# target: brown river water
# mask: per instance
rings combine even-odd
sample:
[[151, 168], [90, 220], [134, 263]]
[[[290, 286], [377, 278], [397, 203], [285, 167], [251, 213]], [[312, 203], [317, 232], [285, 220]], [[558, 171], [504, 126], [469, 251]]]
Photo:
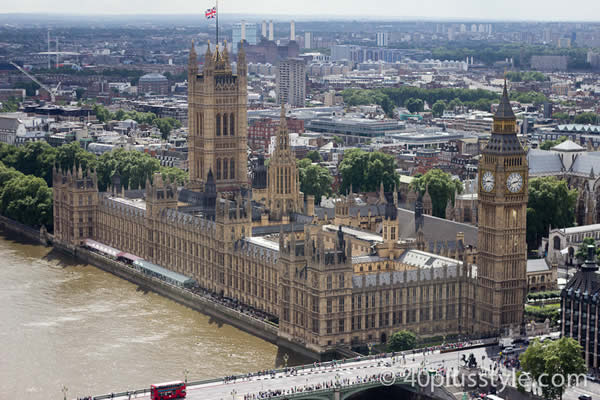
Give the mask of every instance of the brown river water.
[[[184, 379], [184, 370], [189, 370], [188, 380], [196, 380], [273, 368], [281, 365], [285, 350], [208, 316], [204, 315], [89, 265], [83, 264], [50, 248], [34, 244], [7, 232], [0, 232], [0, 398], [39, 399], [63, 399], [62, 386], [66, 385], [68, 398], [144, 388], [153, 383]], [[309, 361], [290, 353], [290, 364]]]

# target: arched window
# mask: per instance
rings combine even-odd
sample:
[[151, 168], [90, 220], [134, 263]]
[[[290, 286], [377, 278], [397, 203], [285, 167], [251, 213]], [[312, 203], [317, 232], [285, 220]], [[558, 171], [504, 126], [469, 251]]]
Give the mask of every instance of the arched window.
[[235, 160], [232, 158], [230, 161], [230, 179], [235, 179]]
[[217, 159], [216, 170], [216, 179], [219, 180], [221, 179], [221, 160], [219, 159]]
[[220, 136], [221, 132], [221, 118], [220, 114], [216, 114], [216, 136]]
[[235, 127], [235, 120], [234, 115], [232, 112], [230, 115], [230, 135], [233, 136], [234, 136], [235, 132], [234, 125]]
[[228, 119], [226, 114], [224, 114], [223, 117], [223, 131], [222, 129], [223, 136], [227, 136], [228, 134]]
[[555, 250], [560, 250], [561, 245], [560, 241], [560, 237], [556, 236], [555, 236], [553, 240], [553, 246]]
[[227, 159], [224, 159], [223, 162], [223, 178], [224, 180], [228, 179], [228, 164]]

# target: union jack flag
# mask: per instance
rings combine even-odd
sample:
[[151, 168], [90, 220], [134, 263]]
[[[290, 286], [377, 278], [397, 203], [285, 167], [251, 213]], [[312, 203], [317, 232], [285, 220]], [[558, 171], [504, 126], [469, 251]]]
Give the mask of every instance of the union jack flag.
[[216, 7], [212, 7], [214, 8], [207, 9], [205, 13], [205, 17], [208, 19], [211, 19], [216, 17], [216, 13], [217, 13]]

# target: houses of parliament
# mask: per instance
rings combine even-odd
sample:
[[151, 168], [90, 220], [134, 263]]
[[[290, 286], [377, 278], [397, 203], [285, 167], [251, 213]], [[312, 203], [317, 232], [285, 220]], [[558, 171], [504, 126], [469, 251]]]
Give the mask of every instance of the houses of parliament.
[[[525, 220], [527, 197], [527, 159], [516, 135], [516, 121], [505, 89], [493, 126], [492, 138], [483, 152], [479, 168], [479, 226], [475, 236], [464, 233], [466, 225], [431, 217], [430, 199], [418, 197], [414, 211], [399, 208], [398, 192], [386, 193], [381, 189], [373, 204], [358, 203], [353, 193], [338, 197], [332, 210], [314, 206], [314, 197], [301, 193], [295, 157], [290, 148], [284, 107], [274, 152], [267, 167], [263, 163], [248, 173], [247, 133], [247, 74], [244, 50], [241, 46], [234, 75], [226, 48], [213, 51], [208, 46], [202, 71], [198, 71], [197, 56], [192, 43], [188, 67], [189, 135], [189, 183], [181, 188], [157, 175], [148, 178], [144, 189], [124, 188], [116, 175], [106, 192], [99, 192], [95, 170], [53, 170], [55, 241], [77, 247], [89, 238], [193, 278], [206, 289], [246, 304], [278, 318], [280, 339], [301, 346], [319, 355], [338, 348], [385, 342], [394, 331], [407, 329], [422, 337], [449, 335], [478, 336], [503, 333], [521, 329], [526, 288]], [[444, 232], [446, 244], [437, 247], [432, 232]]]

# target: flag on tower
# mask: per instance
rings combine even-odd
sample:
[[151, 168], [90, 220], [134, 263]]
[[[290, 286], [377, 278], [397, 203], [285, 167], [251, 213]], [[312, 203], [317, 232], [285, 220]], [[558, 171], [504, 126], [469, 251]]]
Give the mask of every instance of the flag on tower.
[[207, 9], [205, 13], [205, 17], [208, 19], [211, 19], [216, 17], [217, 12], [216, 7], [212, 7], [214, 8]]

